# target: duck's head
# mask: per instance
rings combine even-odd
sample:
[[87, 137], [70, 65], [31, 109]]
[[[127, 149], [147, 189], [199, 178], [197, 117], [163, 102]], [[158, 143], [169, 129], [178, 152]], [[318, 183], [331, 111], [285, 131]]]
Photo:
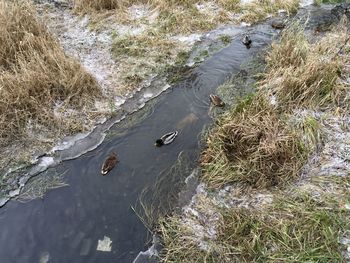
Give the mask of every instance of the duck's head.
[[164, 143], [162, 139], [157, 139], [155, 142], [155, 146], [160, 147], [163, 145], [164, 145]]

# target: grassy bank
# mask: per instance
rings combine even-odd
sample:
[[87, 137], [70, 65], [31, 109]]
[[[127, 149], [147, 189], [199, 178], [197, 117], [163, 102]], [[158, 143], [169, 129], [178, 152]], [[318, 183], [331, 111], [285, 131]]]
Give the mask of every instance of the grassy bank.
[[49, 33], [44, 25], [37, 19], [35, 9], [30, 3], [23, 1], [2, 1], [0, 3], [0, 40], [1, 44], [0, 51], [0, 94], [1, 98], [0, 107], [0, 145], [4, 154], [8, 150], [8, 158], [3, 155], [1, 169], [9, 158], [13, 161], [21, 157], [21, 149], [15, 154], [11, 152], [11, 147], [17, 144], [24, 148], [32, 149], [36, 145], [42, 144], [46, 146], [61, 136], [82, 131], [89, 127], [96, 117], [93, 112], [95, 99], [103, 99], [100, 89], [95, 79], [84, 70], [78, 62], [66, 56], [58, 41]]
[[[113, 21], [126, 29], [115, 31], [112, 52], [120, 67], [118, 74], [121, 84], [118, 88], [120, 95], [133, 91], [145, 80], [156, 74], [164, 73], [168, 67], [172, 67], [178, 56], [189, 51], [193, 44], [191, 35], [206, 32], [224, 24], [245, 22], [255, 23], [265, 19], [269, 15], [276, 14], [278, 10], [283, 9], [290, 14], [295, 13], [299, 4], [299, 0], [277, 1], [268, 0], [264, 1], [253, 1], [248, 4], [241, 4], [239, 0], [201, 1], [196, 0], [176, 1], [159, 1], [153, 0], [149, 1], [139, 0], [117, 1], [112, 0], [86, 1], [79, 0], [74, 3], [75, 12], [79, 14], [88, 14], [91, 18], [91, 26], [98, 30], [106, 25], [103, 21]], [[231, 41], [227, 38], [226, 44]]]
[[307, 192], [297, 192], [292, 195], [280, 192], [274, 192], [275, 197], [272, 203], [258, 209], [236, 208], [223, 209], [216, 207], [217, 212], [220, 216], [220, 220], [216, 223], [216, 234], [214, 240], [207, 240], [207, 245], [204, 249], [199, 246], [198, 241], [194, 238], [196, 229], [190, 229], [184, 217], [174, 217], [162, 221], [160, 227], [165, 247], [162, 256], [163, 262], [345, 262], [342, 253], [343, 246], [339, 242], [339, 238], [350, 228], [349, 221], [349, 211], [338, 205], [342, 202], [350, 202], [346, 193], [349, 189], [349, 176], [339, 181], [339, 185], [344, 184], [342, 196], [323, 193], [322, 198], [317, 200]]
[[[323, 175], [317, 173], [319, 166], [333, 165], [329, 160], [329, 149], [321, 149], [339, 144], [337, 136], [331, 136], [334, 127], [343, 127], [342, 118], [349, 118], [349, 85], [348, 80], [350, 55], [349, 51], [348, 22], [343, 20], [340, 24], [317, 41], [309, 41], [301, 27], [295, 24], [284, 31], [279, 41], [275, 42], [266, 58], [267, 70], [259, 84], [257, 94], [246, 97], [237, 105], [231, 108], [219, 118], [207, 138], [207, 149], [202, 153], [201, 162], [203, 173], [203, 185], [183, 212], [161, 220], [160, 231], [165, 247], [161, 257], [164, 262], [346, 262], [344, 255], [348, 245], [343, 245], [340, 241], [350, 229], [349, 220], [349, 169], [338, 175], [328, 172]], [[311, 156], [320, 155], [318, 162], [307, 160]], [[338, 156], [347, 153], [337, 152]], [[326, 121], [328, 117], [334, 124]], [[349, 131], [344, 127], [343, 133]], [[336, 151], [342, 151], [340, 147]]]

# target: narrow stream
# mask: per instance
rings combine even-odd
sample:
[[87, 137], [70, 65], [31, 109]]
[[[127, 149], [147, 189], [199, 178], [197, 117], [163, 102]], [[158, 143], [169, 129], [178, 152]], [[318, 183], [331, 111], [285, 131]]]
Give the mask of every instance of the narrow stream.
[[[46, 172], [65, 172], [65, 178], [70, 187], [64, 187], [48, 192], [43, 199], [39, 199], [26, 203], [11, 200], [0, 212], [0, 258], [2, 263], [35, 262], [72, 262], [76, 263], [101, 262], [132, 262], [140, 250], [146, 250], [149, 236], [145, 227], [132, 209], [144, 188], [155, 184], [157, 177], [169, 169], [176, 161], [180, 153], [185, 151], [194, 167], [200, 150], [198, 139], [204, 127], [212, 122], [209, 113], [209, 94], [214, 93], [218, 86], [224, 82], [231, 76], [239, 73], [243, 64], [247, 64], [258, 53], [271, 42], [272, 37], [278, 33], [267, 23], [248, 29], [254, 44], [249, 50], [241, 43], [242, 29], [237, 29], [237, 36], [230, 45], [212, 56], [193, 71], [188, 78], [180, 82], [153, 101], [140, 112], [134, 114], [144, 115], [141, 119], [126, 130], [120, 126], [134, 116], [129, 116], [111, 129], [104, 142], [96, 149], [74, 160], [66, 161]], [[112, 150], [117, 152], [120, 162], [105, 178], [100, 175], [101, 163]], [[164, 133], [179, 129], [179, 134], [173, 144], [159, 148], [154, 147], [154, 140]], [[112, 252], [96, 251], [98, 240], [102, 240], [106, 236], [112, 240]]]

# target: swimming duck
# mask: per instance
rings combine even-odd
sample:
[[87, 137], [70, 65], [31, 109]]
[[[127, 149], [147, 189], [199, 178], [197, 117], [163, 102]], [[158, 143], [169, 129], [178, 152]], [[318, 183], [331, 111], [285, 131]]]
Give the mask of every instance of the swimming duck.
[[213, 104], [214, 105], [220, 107], [224, 107], [225, 105], [225, 104], [222, 100], [221, 98], [216, 95], [212, 94], [210, 94], [210, 100]]
[[277, 19], [275, 21], [274, 19], [271, 23], [272, 28], [277, 29], [281, 29], [285, 28], [286, 25], [285, 25], [284, 21]]
[[249, 35], [245, 35], [243, 39], [242, 38], [242, 42], [247, 48], [251, 48], [250, 47], [252, 43], [252, 41]]
[[101, 173], [102, 175], [106, 175], [108, 172], [112, 170], [118, 161], [116, 153], [112, 152], [104, 162], [101, 169]]
[[155, 146], [159, 147], [163, 145], [166, 145], [172, 143], [178, 134], [178, 131], [173, 131], [175, 132], [171, 132], [164, 135], [159, 139], [156, 140], [155, 145]]

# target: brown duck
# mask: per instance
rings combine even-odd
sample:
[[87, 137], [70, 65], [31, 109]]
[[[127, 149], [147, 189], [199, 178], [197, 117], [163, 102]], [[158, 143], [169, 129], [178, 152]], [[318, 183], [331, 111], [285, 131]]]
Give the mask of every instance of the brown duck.
[[274, 20], [271, 22], [271, 24], [272, 28], [277, 29], [281, 29], [285, 28], [286, 25], [285, 24], [282, 20], [276, 20], [278, 19]]
[[112, 170], [117, 163], [118, 161], [116, 153], [114, 153], [114, 152], [110, 154], [104, 162], [101, 169], [101, 173], [102, 175], [106, 175], [108, 172]]
[[221, 98], [216, 95], [212, 94], [210, 94], [210, 100], [214, 106], [223, 107], [225, 106], [225, 104], [222, 100]]

